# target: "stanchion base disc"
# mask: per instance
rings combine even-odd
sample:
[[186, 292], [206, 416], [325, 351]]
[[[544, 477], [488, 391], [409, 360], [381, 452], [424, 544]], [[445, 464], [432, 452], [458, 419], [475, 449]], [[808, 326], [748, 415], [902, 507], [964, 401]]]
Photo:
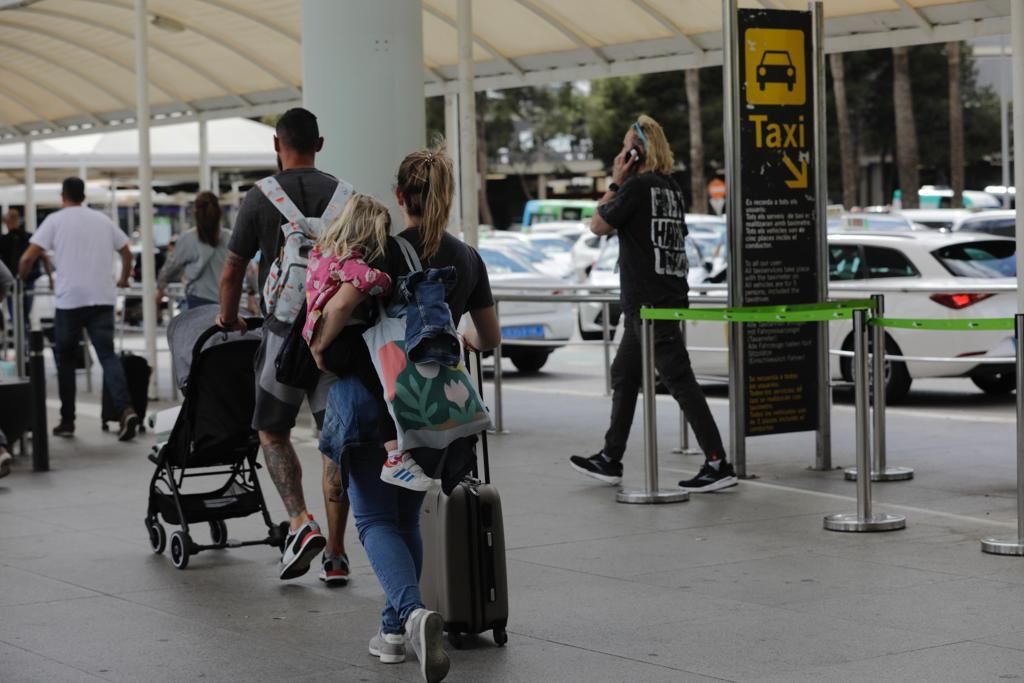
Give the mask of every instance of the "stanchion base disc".
[[898, 530], [906, 528], [906, 518], [902, 516], [883, 513], [876, 513], [868, 517], [861, 517], [856, 514], [838, 514], [826, 516], [824, 520], [824, 528], [827, 530], [843, 532], [876, 532]]
[[675, 454], [686, 456], [694, 456], [703, 455], [702, 451], [698, 449], [691, 449], [693, 448], [686, 449], [676, 448], [671, 451], [674, 455]]
[[981, 548], [982, 552], [990, 554], [1013, 556], [1024, 556], [1024, 539], [1012, 538], [1003, 539], [991, 538], [986, 538], [981, 541]]
[[[888, 467], [883, 471], [871, 471], [871, 481], [876, 482], [899, 481], [911, 480], [914, 476], [914, 472], [912, 468], [904, 467]], [[844, 470], [844, 478], [848, 481], [857, 481], [858, 471], [855, 466]]]
[[617, 502], [627, 504], [663, 504], [683, 502], [688, 501], [689, 497], [689, 493], [681, 490], [670, 490], [648, 491], [637, 490], [633, 491], [621, 491], [617, 493], [616, 498]]

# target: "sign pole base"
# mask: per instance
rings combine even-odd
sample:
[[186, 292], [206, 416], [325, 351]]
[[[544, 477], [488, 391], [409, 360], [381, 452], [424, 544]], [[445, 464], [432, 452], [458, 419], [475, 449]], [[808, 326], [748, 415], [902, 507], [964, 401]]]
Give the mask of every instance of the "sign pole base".
[[986, 538], [981, 541], [981, 548], [982, 552], [995, 555], [1014, 556], [1024, 556], [1024, 539], [1008, 539]]
[[844, 532], [878, 532], [900, 530], [906, 528], [906, 518], [902, 516], [883, 513], [876, 513], [866, 517], [861, 517], [857, 513], [828, 515], [824, 519], [824, 528], [831, 531]]
[[[912, 468], [904, 467], [887, 467], [881, 471], [873, 470], [871, 473], [871, 481], [875, 482], [904, 481], [913, 479], [914, 471]], [[844, 477], [846, 481], [856, 481], [858, 476], [858, 469], [855, 467], [849, 467], [844, 472]]]
[[642, 490], [624, 491], [617, 492], [616, 499], [617, 503], [630, 504], [664, 504], [684, 502], [688, 501], [689, 497], [689, 493], [681, 490], [668, 490], [646, 491]]

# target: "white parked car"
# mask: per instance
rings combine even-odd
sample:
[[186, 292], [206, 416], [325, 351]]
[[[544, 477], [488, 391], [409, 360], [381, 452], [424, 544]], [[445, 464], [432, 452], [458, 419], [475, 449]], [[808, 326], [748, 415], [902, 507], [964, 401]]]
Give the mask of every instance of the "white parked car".
[[934, 230], [953, 231], [962, 220], [975, 213], [965, 209], [939, 208], [941, 209], [905, 209], [895, 212], [914, 223]]
[[[604, 288], [618, 288], [620, 284], [619, 263], [619, 247], [618, 238], [613, 235], [606, 239], [598, 257], [583, 284]], [[600, 339], [603, 335], [603, 305], [598, 303], [583, 303], [578, 306], [578, 324], [580, 333], [583, 339], [588, 340]], [[699, 248], [691, 236], [687, 236], [685, 243], [689, 265], [688, 283], [692, 286], [703, 283], [707, 275], [707, 266]], [[609, 304], [609, 326], [613, 332], [618, 323], [621, 312], [619, 304]]]
[[524, 227], [522, 233], [530, 235], [558, 235], [562, 237], [572, 244], [584, 233], [589, 233], [589, 225], [582, 221], [555, 221], [551, 222], [543, 222]]
[[[537, 372], [544, 366], [550, 353], [566, 344], [572, 335], [574, 323], [572, 305], [567, 303], [531, 302], [506, 302], [499, 305], [499, 316], [502, 333], [502, 355], [510, 360], [520, 372]], [[479, 252], [486, 266], [492, 289], [500, 290], [506, 293], [523, 293], [543, 295], [541, 291], [515, 289], [522, 286], [550, 287], [549, 293], [557, 292], [565, 281], [544, 275], [529, 265], [499, 241], [481, 246]], [[537, 341], [544, 340], [544, 345], [520, 345], [517, 341]]]
[[[1015, 241], [988, 235], [921, 231], [901, 233], [829, 233], [830, 295], [833, 299], [867, 297], [865, 289], [885, 295], [885, 317], [896, 318], [948, 319], [1012, 317], [1016, 306], [1015, 291], [993, 294], [970, 293], [970, 286], [1015, 283]], [[937, 358], [960, 357], [1012, 357], [1015, 351], [1011, 331], [982, 331], [944, 332], [908, 329], [886, 329], [886, 352], [895, 355]], [[930, 361], [889, 361], [886, 374], [887, 399], [895, 401], [906, 395], [914, 378], [967, 376], [986, 393], [1006, 393], [1014, 389], [1013, 363], [999, 364], [945, 363]], [[687, 340], [696, 375], [718, 379], [727, 377], [726, 324], [687, 322]], [[852, 350], [852, 326], [848, 320], [830, 324], [831, 349]], [[832, 378], [852, 379], [851, 359], [831, 356]], [[925, 285], [942, 289], [937, 293], [900, 292], [901, 287]], [[697, 351], [693, 347], [722, 349], [717, 351]], [[699, 305], [700, 297], [691, 297], [692, 304]]]

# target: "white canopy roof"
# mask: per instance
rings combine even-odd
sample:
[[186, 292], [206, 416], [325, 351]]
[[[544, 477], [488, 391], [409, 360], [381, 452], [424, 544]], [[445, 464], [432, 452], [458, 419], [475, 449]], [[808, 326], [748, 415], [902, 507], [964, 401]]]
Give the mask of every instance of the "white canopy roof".
[[[721, 63], [721, 4], [716, 0], [473, 0], [477, 89], [484, 89], [687, 68]], [[134, 115], [133, 0], [0, 0], [0, 139], [34, 134], [48, 136], [86, 129], [132, 125]], [[248, 115], [279, 110], [301, 99], [300, 0], [150, 0], [150, 95], [155, 122], [180, 117]], [[962, 39], [1007, 32], [1011, 0], [825, 0], [827, 51], [843, 51]], [[455, 90], [456, 84], [456, 0], [423, 0], [424, 70], [428, 95]], [[805, 10], [807, 0], [744, 0], [743, 6]]]
[[[138, 134], [132, 130], [114, 130], [42, 140], [34, 143], [33, 155], [38, 175], [44, 179], [56, 179], [68, 175], [67, 171], [87, 167], [90, 175], [109, 175], [128, 170], [130, 178], [136, 175], [139, 163]], [[275, 165], [272, 127], [248, 119], [230, 118], [209, 121], [209, 158], [211, 166], [218, 168], [243, 169], [272, 169]], [[198, 122], [185, 122], [153, 128], [150, 136], [153, 169], [158, 178], [181, 176], [193, 179], [197, 176], [199, 160]], [[25, 160], [24, 143], [0, 144], [0, 174], [9, 170], [18, 172], [10, 175], [20, 180]]]

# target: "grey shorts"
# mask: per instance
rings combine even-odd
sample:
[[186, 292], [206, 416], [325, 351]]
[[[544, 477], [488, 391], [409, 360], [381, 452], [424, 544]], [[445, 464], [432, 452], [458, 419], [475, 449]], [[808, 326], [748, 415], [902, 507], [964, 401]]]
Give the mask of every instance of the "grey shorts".
[[256, 394], [252, 428], [258, 431], [281, 433], [290, 431], [295, 425], [298, 414], [304, 399], [308, 401], [318, 429], [322, 428], [329, 390], [337, 378], [333, 373], [322, 373], [316, 387], [311, 391], [285, 385], [277, 381], [275, 361], [286, 338], [264, 327], [261, 343], [255, 358]]

